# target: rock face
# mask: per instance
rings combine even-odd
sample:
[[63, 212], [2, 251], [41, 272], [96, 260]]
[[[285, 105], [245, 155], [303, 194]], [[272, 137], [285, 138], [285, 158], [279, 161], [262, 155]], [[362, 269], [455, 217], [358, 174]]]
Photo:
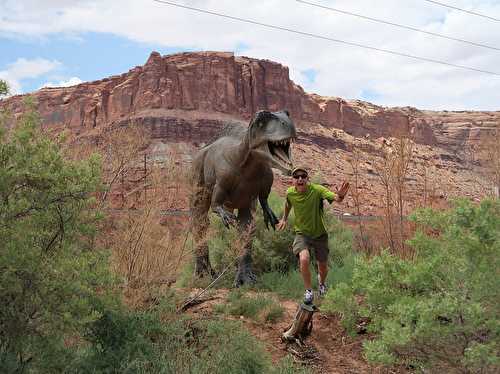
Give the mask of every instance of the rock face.
[[[247, 121], [260, 109], [275, 111], [288, 109], [298, 129], [299, 139], [294, 150], [294, 157], [321, 174], [325, 181], [331, 184], [352, 177], [352, 150], [355, 146], [362, 151], [360, 190], [365, 190], [368, 208], [364, 213], [373, 214], [380, 206], [380, 180], [375, 166], [381, 155], [380, 144], [390, 144], [387, 138], [403, 135], [409, 135], [417, 145], [414, 154], [415, 164], [408, 178], [414, 201], [421, 200], [421, 190], [427, 188], [429, 176], [427, 169], [433, 169], [440, 196], [467, 195], [475, 199], [482, 194], [481, 172], [475, 170], [481, 165], [475, 156], [465, 154], [465, 150], [471, 149], [494, 128], [500, 127], [500, 112], [441, 112], [423, 111], [408, 107], [400, 108], [385, 108], [361, 101], [348, 101], [338, 98], [309, 94], [290, 80], [288, 68], [271, 61], [236, 56], [232, 53], [214, 52], [184, 53], [165, 56], [153, 51], [144, 66], [136, 67], [124, 74], [65, 88], [44, 88], [32, 94], [45, 127], [55, 131], [69, 129], [76, 138], [92, 138], [111, 126], [134, 122], [150, 130], [153, 141], [147, 151], [153, 159], [157, 148], [163, 150], [173, 145], [181, 145], [183, 162], [189, 163], [191, 152], [213, 137], [227, 121]], [[16, 96], [0, 101], [0, 109], [7, 108], [14, 117], [19, 116], [24, 110], [23, 96]], [[279, 190], [290, 181], [278, 177], [276, 186]], [[352, 208], [348, 200], [345, 205]]]
[[[274, 62], [243, 57], [235, 57], [233, 53], [212, 52], [184, 53], [161, 57], [159, 53], [153, 52], [144, 66], [136, 67], [124, 74], [67, 88], [46, 88], [34, 93], [44, 123], [49, 126], [64, 126], [78, 133], [88, 129], [118, 122], [138, 116], [144, 118], [152, 111], [179, 110], [206, 113], [216, 113], [242, 119], [249, 119], [257, 110], [264, 109], [274, 111], [286, 108], [300, 127], [311, 123], [318, 123], [326, 127], [341, 129], [354, 136], [388, 137], [398, 133], [410, 134], [417, 143], [433, 145], [438, 141], [428, 121], [425, 113], [396, 108], [388, 109], [360, 101], [348, 102], [339, 98], [329, 98], [305, 93], [303, 89], [290, 80], [288, 68]], [[14, 97], [3, 102], [15, 113], [22, 110], [21, 97]]]

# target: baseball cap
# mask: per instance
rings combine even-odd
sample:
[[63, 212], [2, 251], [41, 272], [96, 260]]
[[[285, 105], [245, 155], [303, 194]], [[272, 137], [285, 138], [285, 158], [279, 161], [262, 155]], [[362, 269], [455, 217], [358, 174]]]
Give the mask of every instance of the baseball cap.
[[300, 167], [295, 167], [292, 172], [292, 177], [296, 172], [300, 171], [304, 172], [307, 176], [308, 174], [308, 172], [306, 168], [304, 167], [298, 166]]

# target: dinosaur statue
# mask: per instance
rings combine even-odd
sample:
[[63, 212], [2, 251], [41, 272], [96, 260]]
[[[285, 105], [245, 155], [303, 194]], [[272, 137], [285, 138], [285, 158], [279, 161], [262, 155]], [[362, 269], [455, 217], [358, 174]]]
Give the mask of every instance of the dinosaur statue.
[[[192, 170], [194, 191], [191, 201], [192, 222], [196, 245], [195, 275], [214, 275], [209, 259], [208, 246], [204, 238], [209, 225], [208, 214], [210, 209], [218, 215], [226, 227], [237, 223], [240, 230], [247, 230], [252, 222], [252, 211], [258, 199], [262, 208], [266, 227], [270, 225], [274, 228], [278, 220], [268, 204], [267, 200], [273, 181], [272, 167], [290, 176], [292, 168], [290, 143], [296, 139], [296, 129], [287, 111], [274, 112], [258, 111], [247, 128], [241, 125], [234, 124], [225, 128], [225, 133], [215, 141], [199, 150], [193, 160]], [[235, 282], [236, 287], [256, 280], [252, 270], [251, 244], [249, 240], [239, 261]], [[232, 213], [237, 209], [237, 217]]]

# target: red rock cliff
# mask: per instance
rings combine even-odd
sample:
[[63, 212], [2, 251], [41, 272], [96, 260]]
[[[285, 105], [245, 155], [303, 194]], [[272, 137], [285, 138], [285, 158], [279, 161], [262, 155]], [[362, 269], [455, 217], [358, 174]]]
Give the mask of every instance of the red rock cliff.
[[[232, 53], [214, 52], [183, 53], [161, 57], [159, 53], [153, 52], [144, 66], [136, 67], [124, 74], [67, 88], [47, 88], [34, 93], [44, 123], [49, 126], [63, 126], [79, 133], [87, 129], [118, 122], [135, 117], [146, 117], [153, 111], [178, 110], [226, 115], [233, 118], [248, 119], [259, 109], [275, 110], [288, 109], [300, 128], [308, 123], [319, 123], [326, 127], [335, 127], [355, 136], [390, 136], [401, 132], [411, 133], [416, 142], [435, 145], [436, 137], [426, 120], [398, 108], [384, 108], [360, 101], [348, 102], [339, 98], [329, 98], [305, 93], [303, 89], [290, 80], [288, 68], [271, 61], [236, 56]], [[22, 111], [20, 96], [3, 101], [14, 113]]]

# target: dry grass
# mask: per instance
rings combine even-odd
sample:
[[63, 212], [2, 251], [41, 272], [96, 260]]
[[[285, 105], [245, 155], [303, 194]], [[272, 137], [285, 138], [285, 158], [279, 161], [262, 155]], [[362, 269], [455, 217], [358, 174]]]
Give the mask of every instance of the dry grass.
[[170, 210], [181, 205], [189, 192], [187, 169], [177, 162], [180, 156], [171, 152], [153, 157], [148, 157], [149, 135], [141, 126], [131, 125], [107, 129], [103, 134], [91, 139], [80, 139], [79, 143], [74, 142], [66, 149], [68, 156], [74, 159], [83, 158], [96, 151], [102, 158], [103, 191], [97, 194], [97, 208], [105, 212], [107, 216], [101, 227], [101, 234], [97, 239], [96, 247], [110, 248], [112, 255], [111, 264], [114, 271], [123, 278], [128, 289], [140, 294], [140, 288], [146, 288], [152, 285], [170, 284], [174, 282], [181, 268], [191, 256], [187, 243], [189, 235], [189, 223], [187, 217], [170, 215]]
[[189, 224], [187, 220], [175, 222], [167, 216], [166, 225], [162, 225], [162, 214], [166, 214], [163, 208], [173, 205], [175, 199], [179, 196], [171, 189], [173, 180], [180, 191], [184, 182], [184, 172], [175, 163], [171, 162], [167, 165], [150, 165], [147, 179], [142, 182], [148, 188], [141, 188], [133, 194], [140, 195], [133, 198], [143, 201], [139, 208], [134, 210], [125, 210], [115, 222], [115, 228], [110, 234], [111, 241], [110, 246], [113, 252], [113, 263], [117, 272], [123, 276], [130, 287], [155, 284], [170, 284], [175, 281], [181, 267], [192, 254], [187, 248], [186, 243], [189, 233]]
[[409, 236], [410, 227], [405, 217], [409, 212], [409, 208], [407, 192], [407, 180], [410, 166], [414, 165], [413, 154], [414, 145], [411, 139], [403, 135], [401, 135], [392, 142], [383, 143], [382, 150], [383, 156], [376, 166], [380, 181], [383, 187], [384, 215], [382, 221], [387, 244], [392, 253], [397, 253], [405, 257], [412, 256], [411, 249], [404, 243]]

